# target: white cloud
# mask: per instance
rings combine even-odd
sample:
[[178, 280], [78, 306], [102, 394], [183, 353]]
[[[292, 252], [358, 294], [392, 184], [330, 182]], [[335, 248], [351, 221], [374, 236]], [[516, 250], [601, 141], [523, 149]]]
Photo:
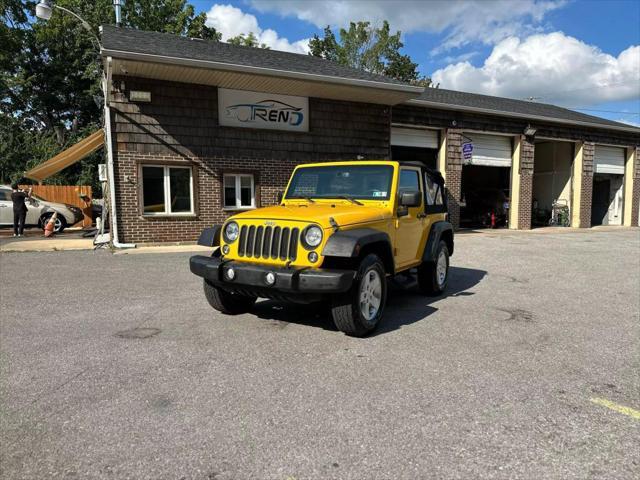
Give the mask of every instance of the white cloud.
[[615, 57], [559, 31], [547, 34], [535, 34], [523, 40], [512, 37], [503, 40], [496, 45], [482, 66], [476, 67], [466, 61], [450, 65], [433, 73], [432, 78], [444, 88], [522, 99], [533, 97], [539, 101], [574, 107], [582, 107], [610, 101], [622, 101], [640, 98], [640, 46], [631, 46]]
[[404, 33], [415, 32], [444, 33], [444, 40], [434, 53], [438, 53], [477, 41], [487, 44], [493, 44], [509, 36], [529, 34], [539, 30], [541, 23], [548, 12], [558, 8], [565, 4], [565, 0], [486, 0], [464, 1], [438, 0], [425, 1], [421, 0], [398, 0], [394, 1], [382, 0], [356, 1], [333, 0], [315, 1], [283, 0], [251, 0], [252, 6], [261, 11], [278, 13], [284, 16], [293, 16], [321, 28], [328, 25], [342, 27], [346, 26], [351, 21], [366, 20], [378, 25], [384, 20], [389, 20], [392, 29], [400, 30]]
[[207, 26], [213, 27], [222, 34], [223, 41], [241, 34], [245, 34], [254, 33], [258, 39], [259, 42], [268, 45], [271, 49], [306, 54], [308, 51], [308, 43], [309, 39], [303, 39], [295, 42], [291, 42], [286, 38], [280, 37], [277, 32], [271, 29], [264, 30], [259, 26], [257, 18], [253, 15], [244, 12], [240, 9], [231, 5], [214, 4], [207, 13]]

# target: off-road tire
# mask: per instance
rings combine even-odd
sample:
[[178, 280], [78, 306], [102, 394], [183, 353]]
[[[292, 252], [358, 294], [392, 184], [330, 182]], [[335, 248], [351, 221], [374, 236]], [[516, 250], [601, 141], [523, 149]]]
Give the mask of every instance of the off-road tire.
[[[449, 252], [445, 241], [440, 241], [436, 251], [435, 259], [432, 261], [424, 261], [418, 268], [417, 274], [418, 286], [421, 293], [431, 296], [437, 296], [442, 294], [446, 289], [449, 278]], [[438, 260], [442, 254], [446, 263], [445, 277], [444, 281], [440, 281], [440, 277], [438, 271]]]
[[[387, 285], [384, 266], [380, 258], [374, 254], [370, 254], [365, 257], [361, 261], [351, 289], [344, 294], [333, 296], [331, 311], [333, 320], [336, 327], [341, 331], [350, 336], [359, 337], [363, 337], [374, 330], [382, 317], [387, 297]], [[365, 318], [361, 311], [360, 305], [361, 285], [367, 274], [372, 271], [376, 271], [380, 279], [381, 293], [380, 304], [376, 314], [370, 319]]]
[[222, 313], [230, 315], [234, 315], [248, 312], [252, 307], [258, 298], [228, 292], [219, 288], [205, 280], [204, 281], [204, 288], [205, 296], [210, 305], [216, 310]]

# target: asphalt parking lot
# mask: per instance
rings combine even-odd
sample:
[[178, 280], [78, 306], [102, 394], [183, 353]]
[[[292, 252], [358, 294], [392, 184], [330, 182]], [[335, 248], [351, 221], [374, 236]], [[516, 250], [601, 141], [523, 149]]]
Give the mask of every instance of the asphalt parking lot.
[[434, 300], [419, 296], [409, 285], [394, 286], [382, 328], [368, 339], [349, 338], [334, 329], [325, 310], [317, 307], [286, 307], [268, 300], [257, 304], [254, 315], [227, 317], [214, 313], [206, 302], [199, 279], [188, 272], [188, 254], [113, 255], [106, 251], [5, 253], [0, 256], [2, 318], [0, 344], [0, 477], [8, 479], [76, 478], [81, 479], [418, 479], [427, 478], [614, 479], [637, 478], [640, 470], [640, 420], [632, 414], [640, 408], [640, 230], [549, 233], [458, 234], [448, 296]]

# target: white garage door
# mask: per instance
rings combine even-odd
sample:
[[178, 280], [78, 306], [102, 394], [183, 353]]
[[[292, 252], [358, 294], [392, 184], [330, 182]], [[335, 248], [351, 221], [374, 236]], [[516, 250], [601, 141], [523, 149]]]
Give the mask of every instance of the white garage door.
[[595, 147], [594, 166], [596, 173], [619, 174], [624, 175], [625, 153], [625, 148], [596, 145]]
[[438, 130], [416, 129], [408, 128], [392, 127], [391, 132], [391, 145], [398, 146], [414, 147], [423, 148], [438, 149]]
[[473, 165], [501, 167], [510, 167], [512, 159], [512, 150], [511, 137], [471, 133], [464, 133], [463, 143], [471, 141], [473, 148], [470, 160], [466, 160], [466, 163]]

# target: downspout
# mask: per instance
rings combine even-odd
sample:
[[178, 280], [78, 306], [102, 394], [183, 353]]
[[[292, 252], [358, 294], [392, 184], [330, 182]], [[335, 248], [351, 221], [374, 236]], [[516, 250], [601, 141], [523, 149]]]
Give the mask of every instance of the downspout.
[[136, 244], [127, 244], [119, 242], [118, 233], [118, 229], [115, 187], [115, 178], [113, 154], [109, 101], [111, 80], [111, 66], [112, 58], [108, 56], [106, 60], [104, 84], [103, 88], [104, 92], [104, 115], [107, 156], [107, 166], [109, 182], [109, 188], [111, 212], [112, 245], [116, 248], [135, 248]]

